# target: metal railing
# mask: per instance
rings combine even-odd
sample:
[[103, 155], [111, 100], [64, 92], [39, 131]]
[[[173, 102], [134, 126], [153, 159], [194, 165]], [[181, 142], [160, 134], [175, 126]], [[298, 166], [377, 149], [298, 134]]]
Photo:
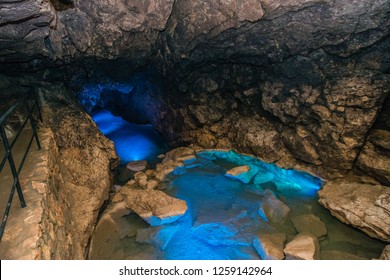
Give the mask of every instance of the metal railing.
[[[5, 155], [0, 163], [0, 175], [8, 161], [13, 178], [11, 190], [1, 224], [0, 229], [0, 242], [3, 235], [10, 211], [14, 194], [16, 189], [22, 209], [27, 206], [23, 194], [19, 179], [19, 175], [24, 165], [28, 153], [34, 139], [36, 140], [37, 148], [41, 150], [41, 147], [37, 132], [37, 124], [40, 119], [42, 122], [42, 117], [38, 98], [34, 90], [30, 90], [27, 94], [15, 102], [5, 113], [0, 116], [0, 135], [2, 140], [1, 142], [5, 151]], [[14, 158], [12, 154], [12, 149], [29, 122], [32, 129], [32, 135], [18, 167], [15, 164]], [[26, 114], [26, 116], [21, 126], [11, 142], [5, 130], [6, 121], [16, 112], [16, 110], [24, 107]]]

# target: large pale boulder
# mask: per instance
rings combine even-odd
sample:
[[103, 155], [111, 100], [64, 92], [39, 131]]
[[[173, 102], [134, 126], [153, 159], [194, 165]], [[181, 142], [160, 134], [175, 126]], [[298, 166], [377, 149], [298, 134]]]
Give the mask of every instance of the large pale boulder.
[[284, 250], [285, 255], [287, 260], [319, 260], [319, 243], [316, 237], [309, 233], [301, 233], [296, 236], [292, 241], [287, 244]]
[[126, 188], [126, 187], [121, 189], [121, 194], [123, 195], [126, 206], [150, 224], [150, 225], [155, 226], [173, 222], [180, 218], [187, 210], [187, 205], [185, 201], [170, 196], [158, 190], [141, 190]]
[[322, 190], [318, 192], [319, 199], [319, 203], [330, 210], [331, 214], [343, 222], [351, 225], [360, 229], [372, 237], [388, 242], [390, 242], [390, 188], [379, 185], [374, 185], [350, 182], [341, 180], [335, 180], [327, 183]]
[[253, 241], [253, 245], [255, 249], [259, 255], [263, 260], [281, 260], [285, 258], [283, 250], [286, 239], [286, 234], [282, 233], [277, 233], [267, 234], [259, 233]]
[[317, 238], [323, 236], [327, 234], [327, 229], [324, 223], [320, 219], [320, 218], [312, 214], [306, 214], [302, 215], [291, 217], [291, 220], [295, 228], [299, 233], [308, 232], [312, 234]]

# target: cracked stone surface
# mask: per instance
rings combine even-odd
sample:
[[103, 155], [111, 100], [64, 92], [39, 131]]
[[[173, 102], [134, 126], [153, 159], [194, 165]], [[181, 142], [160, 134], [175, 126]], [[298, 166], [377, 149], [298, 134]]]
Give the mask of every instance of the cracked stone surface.
[[330, 210], [331, 214], [343, 222], [358, 228], [372, 237], [388, 242], [390, 242], [390, 188], [379, 185], [374, 185], [350, 182], [341, 180], [335, 180], [327, 183], [322, 190], [318, 192], [319, 199], [319, 203]]

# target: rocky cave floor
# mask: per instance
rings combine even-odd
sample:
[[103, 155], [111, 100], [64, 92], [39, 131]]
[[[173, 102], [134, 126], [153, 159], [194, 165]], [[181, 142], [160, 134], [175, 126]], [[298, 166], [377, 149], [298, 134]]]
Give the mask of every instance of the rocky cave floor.
[[157, 164], [156, 169], [148, 169], [146, 161], [136, 161], [128, 163], [125, 169], [131, 179], [122, 186], [117, 185], [110, 204], [99, 220], [97, 227], [92, 237], [89, 255], [90, 259], [253, 259], [346, 259], [350, 260], [367, 259], [379, 259], [386, 243], [371, 238], [360, 231], [340, 222], [318, 203], [317, 192], [322, 186], [321, 180], [306, 173], [279, 168], [272, 164], [267, 164], [253, 157], [241, 155], [228, 150], [200, 150], [196, 152], [190, 148], [177, 148], [167, 153], [161, 163]]

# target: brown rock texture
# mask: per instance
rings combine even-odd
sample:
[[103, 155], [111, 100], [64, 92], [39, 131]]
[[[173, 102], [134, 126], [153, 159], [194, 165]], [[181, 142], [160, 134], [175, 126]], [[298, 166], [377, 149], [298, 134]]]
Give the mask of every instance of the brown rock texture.
[[272, 191], [266, 188], [265, 192], [265, 196], [263, 201], [258, 211], [260, 215], [261, 216], [267, 220], [277, 223], [285, 221], [287, 217], [291, 210], [288, 206], [278, 199]]
[[374, 178], [379, 182], [385, 185], [390, 185], [390, 131], [384, 130], [373, 130], [370, 134], [357, 160], [357, 167], [361, 170]]
[[121, 190], [127, 208], [133, 211], [142, 218], [153, 226], [157, 226], [166, 223], [172, 222], [180, 218], [186, 211], [188, 207], [185, 201], [170, 196], [160, 191], [151, 189], [143, 190], [135, 189], [124, 187]]
[[294, 238], [291, 242], [287, 243], [286, 247], [284, 248], [284, 252], [287, 260], [318, 260], [320, 252], [319, 251], [319, 243], [316, 237], [309, 233], [301, 233], [294, 237]]
[[390, 245], [387, 245], [384, 249], [380, 257], [381, 260], [390, 260]]
[[331, 214], [343, 222], [358, 228], [366, 233], [370, 236], [388, 242], [390, 241], [390, 189], [384, 186], [350, 182], [341, 180], [336, 180], [326, 183], [323, 189], [318, 192], [319, 199], [319, 203], [330, 210]]
[[283, 250], [286, 239], [286, 235], [283, 233], [279, 233], [265, 234], [261, 233], [253, 240], [253, 245], [260, 256], [264, 260], [281, 260], [285, 258]]
[[308, 232], [314, 235], [314, 236], [318, 238], [327, 234], [327, 229], [325, 223], [320, 220], [320, 218], [312, 214], [306, 214], [302, 215], [291, 217], [291, 220], [295, 228], [299, 233]]
[[98, 213], [109, 196], [109, 192], [112, 185], [112, 169], [116, 166], [118, 159], [112, 142], [103, 136], [91, 119], [66, 92], [59, 93], [52, 89], [44, 93], [45, 106], [43, 111], [47, 126], [53, 131], [54, 143], [49, 151], [49, 180], [46, 200], [44, 205], [45, 217], [42, 227], [52, 234], [43, 237], [41, 246], [47, 248], [46, 253], [42, 258], [47, 259], [84, 259], [87, 254], [87, 247], [97, 221]]

